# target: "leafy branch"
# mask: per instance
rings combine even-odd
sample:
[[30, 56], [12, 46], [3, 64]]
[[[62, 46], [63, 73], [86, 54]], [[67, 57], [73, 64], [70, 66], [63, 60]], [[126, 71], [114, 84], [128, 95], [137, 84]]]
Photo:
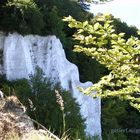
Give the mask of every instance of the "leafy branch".
[[[77, 21], [70, 16], [65, 18], [64, 17], [64, 21], [68, 22], [68, 26], [71, 28], [77, 28], [77, 32], [73, 35], [74, 39], [79, 41], [80, 45], [75, 45], [74, 51], [79, 53], [83, 53], [92, 58], [97, 60], [100, 63], [106, 67], [107, 67], [110, 72], [109, 75], [107, 75], [101, 78], [99, 82], [94, 84], [94, 85], [84, 90], [84, 89], [80, 88], [80, 90], [84, 93], [93, 97], [103, 97], [116, 96], [120, 98], [125, 100], [129, 100], [131, 105], [139, 110], [140, 110], [140, 99], [139, 97], [140, 89], [140, 40], [137, 38], [132, 36], [126, 40], [124, 37], [126, 33], [122, 33], [116, 34], [115, 31], [112, 21], [111, 15], [110, 15], [104, 14], [106, 15], [97, 15], [93, 20], [93, 22], [87, 22], [89, 21], [81, 22]], [[96, 91], [96, 94], [93, 94], [93, 91]], [[138, 34], [140, 33], [139, 31]]]

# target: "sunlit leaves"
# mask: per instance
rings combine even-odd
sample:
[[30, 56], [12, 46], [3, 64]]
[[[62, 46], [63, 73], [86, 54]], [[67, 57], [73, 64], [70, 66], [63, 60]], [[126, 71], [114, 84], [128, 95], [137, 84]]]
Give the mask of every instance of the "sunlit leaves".
[[98, 30], [98, 29], [100, 25], [98, 22], [94, 25], [94, 29], [95, 31]]
[[114, 40], [118, 38], [118, 35], [117, 34], [112, 34], [111, 36], [113, 40], [114, 38]]
[[139, 36], [140, 34], [140, 30], [136, 33], [138, 33]]
[[11, 5], [17, 6], [15, 7], [23, 10], [23, 8], [26, 9], [30, 7], [31, 8], [36, 8], [37, 6], [33, 0], [8, 0], [7, 6], [13, 6]]
[[124, 37], [125, 33], [119, 33], [120, 38], [121, 37]]
[[[138, 40], [138, 38], [132, 36], [126, 40], [124, 37], [126, 33], [122, 33], [116, 34], [113, 26], [111, 16], [107, 14], [103, 15], [96, 16], [94, 17], [92, 25], [87, 22], [83, 22], [83, 23], [75, 20], [71, 17], [65, 18], [64, 20], [68, 22], [69, 26], [69, 27], [78, 29], [76, 34], [75, 32], [74, 39], [79, 40], [82, 45], [83, 46], [77, 46], [76, 44], [74, 51], [76, 52], [80, 52], [84, 53], [88, 56], [95, 59], [100, 63], [106, 67], [107, 67], [110, 72], [109, 75], [107, 75], [101, 78], [101, 80], [85, 90], [80, 88], [82, 92], [91, 96], [94, 97], [101, 96], [99, 97], [117, 96], [122, 99], [129, 100], [130, 100], [132, 106], [135, 107], [140, 110], [140, 100], [139, 96], [140, 90], [140, 40]], [[96, 94], [91, 94], [91, 93], [96, 90]], [[138, 34], [140, 34], [140, 31], [138, 31]]]

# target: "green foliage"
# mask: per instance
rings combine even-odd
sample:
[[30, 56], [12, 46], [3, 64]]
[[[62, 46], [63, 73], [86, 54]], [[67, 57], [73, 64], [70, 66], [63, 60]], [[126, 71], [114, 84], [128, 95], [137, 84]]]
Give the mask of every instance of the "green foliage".
[[[46, 0], [2, 0], [4, 1], [0, 1], [0, 15], [1, 21], [0, 26], [0, 30], [8, 31], [8, 32], [12, 31], [16, 31], [22, 34], [31, 34], [29, 33], [36, 34], [41, 34], [46, 35], [51, 34], [55, 34], [58, 36], [64, 35], [62, 17], [65, 16], [71, 15], [78, 19], [83, 20], [83, 19], [88, 17], [89, 14], [87, 12], [83, 11], [81, 7], [76, 2], [68, 0], [52, 0], [54, 1]], [[61, 31], [61, 35], [60, 34]]]
[[[1, 14], [0, 17], [2, 22], [0, 24], [0, 30], [8, 31], [16, 31], [23, 34], [33, 33], [40, 33], [44, 25], [43, 21], [43, 17], [38, 7], [34, 1], [32, 0], [18, 0], [20, 1], [14, 0], [6, 0], [2, 2], [0, 2], [0, 10]], [[36, 28], [37, 27], [39, 28]]]
[[102, 99], [102, 109], [101, 116], [102, 120], [101, 118], [102, 126], [102, 136], [104, 140], [108, 140], [109, 139], [114, 140], [121, 139], [126, 140], [125, 133], [113, 133], [113, 130], [118, 130], [123, 129], [123, 124], [122, 124], [125, 119], [127, 118], [126, 114], [127, 112], [125, 108], [128, 106], [125, 102], [123, 102], [117, 98], [105, 98], [107, 99]]
[[120, 33], [122, 32], [126, 34], [125, 35], [124, 38], [127, 39], [131, 37], [132, 36], [134, 36], [140, 38], [140, 35], [139, 37], [137, 33], [138, 29], [134, 26], [128, 26], [127, 23], [123, 22], [122, 23], [120, 19], [117, 19], [113, 17], [112, 16], [113, 20], [113, 24], [115, 29], [115, 33], [119, 34]]
[[48, 34], [56, 35], [64, 44], [65, 40], [65, 35], [63, 31], [63, 22], [61, 18], [58, 14], [59, 12], [57, 7], [55, 6], [54, 5], [50, 11], [48, 11], [44, 10], [49, 14], [46, 14], [44, 21], [45, 19], [45, 28], [48, 30], [44, 31]]
[[24, 16], [23, 21], [23, 22], [20, 26], [20, 30], [21, 34], [22, 32], [27, 34], [28, 33], [37, 34], [41, 34], [42, 30], [44, 27], [44, 25], [43, 16], [39, 10], [40, 9], [34, 8], [29, 8], [25, 10], [23, 16]]
[[[63, 113], [58, 103], [57, 104], [57, 99], [55, 93], [55, 89], [59, 90], [61, 95], [64, 102], [64, 111], [66, 127], [65, 129], [70, 135], [70, 139], [74, 139], [78, 138], [85, 139], [85, 134], [84, 130], [85, 126], [84, 121], [81, 116], [80, 113], [80, 108], [76, 101], [69, 92], [62, 90], [59, 85], [53, 85], [50, 81], [45, 78], [44, 77], [42, 71], [39, 69], [37, 69], [37, 73], [34, 74], [36, 75], [31, 75], [30, 79], [29, 81], [25, 79], [12, 82], [12, 87], [13, 85], [14, 92], [23, 104], [24, 105], [26, 106], [29, 116], [37, 121], [49, 129], [54, 133], [59, 136], [63, 134]], [[40, 126], [35, 126], [38, 127]]]
[[78, 60], [74, 62], [78, 67], [79, 69], [80, 76], [80, 80], [83, 82], [90, 81], [94, 82], [94, 83], [98, 81], [104, 72], [104, 67], [99, 64], [96, 60], [92, 60], [84, 54], [77, 54], [76, 59]]
[[[140, 76], [139, 69], [139, 62], [140, 40], [137, 38], [132, 36], [126, 40], [124, 38], [124, 33], [120, 33], [118, 34], [114, 33], [114, 28], [112, 24], [112, 20], [110, 15], [100, 15], [96, 17], [94, 25], [89, 24], [87, 21], [82, 23], [77, 21], [70, 16], [64, 19], [65, 21], [69, 22], [69, 27], [74, 28], [72, 27], [77, 28], [77, 32], [74, 36], [77, 41], [78, 39], [82, 46], [83, 45], [88, 46], [90, 45], [90, 47], [81, 47], [80, 45], [76, 45], [75, 47], [75, 51], [78, 52], [82, 52], [91, 57], [97, 60], [98, 62], [107, 67], [107, 68], [110, 72], [109, 74], [101, 78], [101, 80], [97, 83], [85, 90], [81, 89], [85, 94], [89, 94], [94, 90], [96, 89], [97, 93], [94, 97], [97, 96], [105, 97], [110, 96], [117, 96], [122, 99], [129, 100], [130, 100], [130, 104], [134, 107], [138, 109], [140, 108], [139, 103], [140, 102], [139, 93], [140, 92], [139, 87]], [[112, 45], [109, 47], [107, 46]]]
[[3, 88], [4, 85], [8, 85], [10, 83], [6, 80], [6, 76], [4, 75], [0, 75], [0, 89], [4, 89]]

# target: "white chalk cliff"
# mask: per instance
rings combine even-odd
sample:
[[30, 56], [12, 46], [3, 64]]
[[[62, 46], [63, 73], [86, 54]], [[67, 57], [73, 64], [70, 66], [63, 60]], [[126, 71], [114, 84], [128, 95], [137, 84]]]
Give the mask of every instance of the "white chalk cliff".
[[86, 130], [87, 135], [96, 136], [94, 135], [99, 135], [100, 138], [101, 136], [101, 125], [100, 121], [101, 117], [101, 106], [100, 99], [93, 99], [89, 97], [84, 95], [77, 90], [76, 86], [81, 86], [85, 88], [93, 84], [91, 82], [81, 83], [79, 79], [79, 74], [78, 69], [76, 65], [71, 63], [67, 60], [61, 43], [59, 39], [58, 39], [54, 36], [40, 37], [42, 36], [32, 35], [22, 36], [22, 35], [15, 33], [5, 36], [1, 34], [0, 35], [0, 49], [3, 50], [3, 63], [0, 67], [0, 71], [6, 74], [7, 79], [12, 80], [24, 78], [29, 78], [29, 74], [34, 74], [36, 66], [38, 66], [42, 69], [46, 76], [47, 77], [56, 82], [60, 82], [61, 85], [64, 89], [72, 91], [73, 97], [75, 97], [77, 101], [81, 106], [81, 110], [80, 110], [83, 117], [86, 118]]

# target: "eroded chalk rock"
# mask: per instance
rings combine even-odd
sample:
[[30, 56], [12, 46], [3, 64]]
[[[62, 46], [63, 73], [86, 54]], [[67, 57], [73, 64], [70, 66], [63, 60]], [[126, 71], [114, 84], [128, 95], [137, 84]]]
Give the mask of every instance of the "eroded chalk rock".
[[54, 36], [40, 37], [42, 36], [32, 35], [22, 36], [22, 35], [15, 33], [12, 34], [10, 34], [4, 38], [4, 43], [0, 43], [4, 45], [0, 47], [1, 48], [3, 49], [3, 60], [4, 58], [3, 65], [4, 72], [6, 75], [7, 79], [12, 80], [24, 78], [28, 79], [30, 74], [34, 74], [35, 72], [35, 68], [38, 66], [42, 69], [46, 77], [50, 78], [53, 82], [59, 82], [64, 89], [72, 91], [73, 97], [75, 97], [78, 103], [81, 107], [80, 111], [83, 117], [86, 118], [86, 130], [87, 135], [89, 135], [93, 136], [98, 135], [101, 137], [101, 125], [100, 121], [101, 115], [101, 103], [99, 98], [95, 99], [93, 99], [89, 97], [84, 95], [77, 90], [77, 86], [83, 86], [81, 87], [86, 88], [92, 85], [92, 83], [91, 82], [81, 83], [79, 79], [79, 73], [78, 69], [76, 65], [69, 62], [66, 58], [64, 50], [61, 43], [59, 39]]
[[60, 140], [60, 139], [48, 130], [45, 127], [45, 130], [41, 129], [40, 130], [36, 130], [33, 125], [33, 120], [28, 116], [27, 116], [25, 107], [23, 106], [16, 96], [11, 96], [4, 98], [0, 98], [0, 140], [31, 140], [35, 139], [44, 140], [48, 139], [51, 140]]

